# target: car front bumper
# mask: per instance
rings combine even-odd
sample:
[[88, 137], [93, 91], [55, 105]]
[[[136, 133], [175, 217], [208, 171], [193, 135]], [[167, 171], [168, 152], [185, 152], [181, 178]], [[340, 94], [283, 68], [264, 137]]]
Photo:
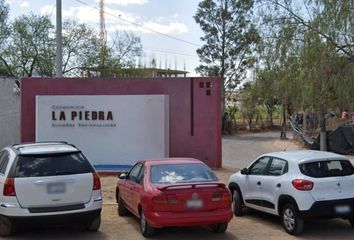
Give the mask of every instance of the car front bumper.
[[175, 227], [196, 226], [209, 225], [213, 224], [224, 223], [228, 223], [232, 219], [233, 215], [231, 208], [229, 209], [220, 209], [211, 211], [199, 212], [162, 212], [144, 211], [146, 219], [151, 226], [156, 228], [169, 227]]
[[345, 218], [350, 216], [354, 216], [354, 197], [349, 199], [332, 200], [326, 201], [318, 201], [313, 204], [309, 210], [305, 211], [300, 211], [300, 216], [304, 218], [328, 218], [343, 217]]

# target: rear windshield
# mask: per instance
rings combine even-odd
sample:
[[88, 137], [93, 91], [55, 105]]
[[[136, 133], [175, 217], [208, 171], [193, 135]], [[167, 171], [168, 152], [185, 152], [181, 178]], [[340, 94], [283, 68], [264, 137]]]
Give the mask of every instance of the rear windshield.
[[207, 182], [218, 181], [218, 179], [212, 171], [205, 165], [196, 163], [197, 164], [175, 164], [157, 165], [151, 167], [151, 179], [152, 183], [159, 184], [184, 183], [201, 182]]
[[316, 178], [330, 177], [341, 176], [346, 176], [354, 174], [354, 170], [353, 166], [349, 161], [343, 160], [330, 160], [326, 161], [320, 161], [305, 163], [299, 165], [300, 169], [301, 172], [305, 175]]
[[66, 175], [88, 173], [93, 172], [93, 169], [86, 158], [79, 152], [73, 153], [50, 154], [40, 155], [22, 155], [18, 156], [17, 163], [15, 170], [15, 177], [36, 177], [47, 176]]

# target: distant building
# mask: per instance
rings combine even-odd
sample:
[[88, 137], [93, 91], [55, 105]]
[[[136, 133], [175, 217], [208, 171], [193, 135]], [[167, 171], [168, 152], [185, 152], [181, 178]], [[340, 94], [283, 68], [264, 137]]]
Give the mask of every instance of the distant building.
[[[119, 68], [115, 69], [107, 69], [105, 74], [102, 74], [106, 77], [120, 78], [123, 77], [157, 77], [170, 78], [183, 77], [187, 77], [188, 72], [187, 71], [177, 70], [168, 69], [150, 68]], [[82, 76], [91, 77], [97, 77], [102, 76], [99, 71], [102, 71], [97, 68], [86, 68], [81, 72]]]
[[145, 74], [142, 74], [147, 77], [186, 77], [188, 72], [187, 71], [177, 70], [166, 69], [150, 68], [143, 68], [139, 69], [133, 69], [136, 71], [140, 71]]
[[113, 78], [114, 77], [160, 77], [167, 78], [182, 77], [186, 77], [188, 72], [187, 71], [177, 70], [166, 69], [152, 68], [123, 68], [125, 69], [120, 69], [112, 74], [114, 74]]

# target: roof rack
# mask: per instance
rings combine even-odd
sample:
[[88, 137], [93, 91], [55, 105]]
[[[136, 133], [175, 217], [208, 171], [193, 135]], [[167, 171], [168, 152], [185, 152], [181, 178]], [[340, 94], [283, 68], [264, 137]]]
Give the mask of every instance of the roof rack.
[[40, 141], [36, 142], [26, 142], [21, 144], [17, 144], [11, 145], [18, 150], [22, 148], [28, 147], [29, 146], [33, 146], [37, 144], [46, 145], [62, 144], [66, 144], [71, 146], [76, 147], [76, 146], [65, 141]]

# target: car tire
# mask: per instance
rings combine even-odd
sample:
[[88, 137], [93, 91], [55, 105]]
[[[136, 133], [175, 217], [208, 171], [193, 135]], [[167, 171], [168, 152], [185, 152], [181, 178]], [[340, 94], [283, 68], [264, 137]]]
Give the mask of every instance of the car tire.
[[228, 226], [228, 223], [221, 223], [217, 224], [213, 225], [213, 226], [212, 230], [216, 233], [223, 233], [227, 230]]
[[296, 208], [295, 208], [293, 204], [286, 204], [282, 209], [282, 214], [281, 219], [282, 217], [282, 222], [283, 226], [287, 233], [291, 234], [292, 235], [296, 235], [300, 234], [303, 230], [304, 224], [304, 220], [300, 217], [298, 212]]
[[354, 228], [354, 216], [350, 216], [352, 217], [348, 217], [350, 218], [348, 219], [350, 224], [351, 224], [351, 227]]
[[129, 214], [127, 207], [126, 209], [125, 204], [123, 200], [119, 194], [118, 199], [118, 215], [120, 216], [124, 216], [128, 215], [128, 212]]
[[144, 214], [144, 210], [141, 210], [140, 217], [140, 229], [143, 236], [147, 238], [152, 237], [155, 233], [155, 228], [151, 227], [147, 221]]
[[0, 221], [0, 236], [5, 237], [3, 236], [8, 236], [12, 234], [14, 229], [12, 224], [11, 223], [11, 222], [4, 220], [6, 219], [1, 218]]
[[86, 229], [87, 231], [96, 232], [99, 230], [101, 222], [101, 213], [100, 215], [95, 218], [95, 219], [91, 221], [86, 224]]
[[242, 216], [244, 215], [243, 206], [244, 208], [243, 203], [241, 193], [239, 190], [235, 189], [234, 191], [233, 189], [233, 207], [234, 215], [237, 216]]

